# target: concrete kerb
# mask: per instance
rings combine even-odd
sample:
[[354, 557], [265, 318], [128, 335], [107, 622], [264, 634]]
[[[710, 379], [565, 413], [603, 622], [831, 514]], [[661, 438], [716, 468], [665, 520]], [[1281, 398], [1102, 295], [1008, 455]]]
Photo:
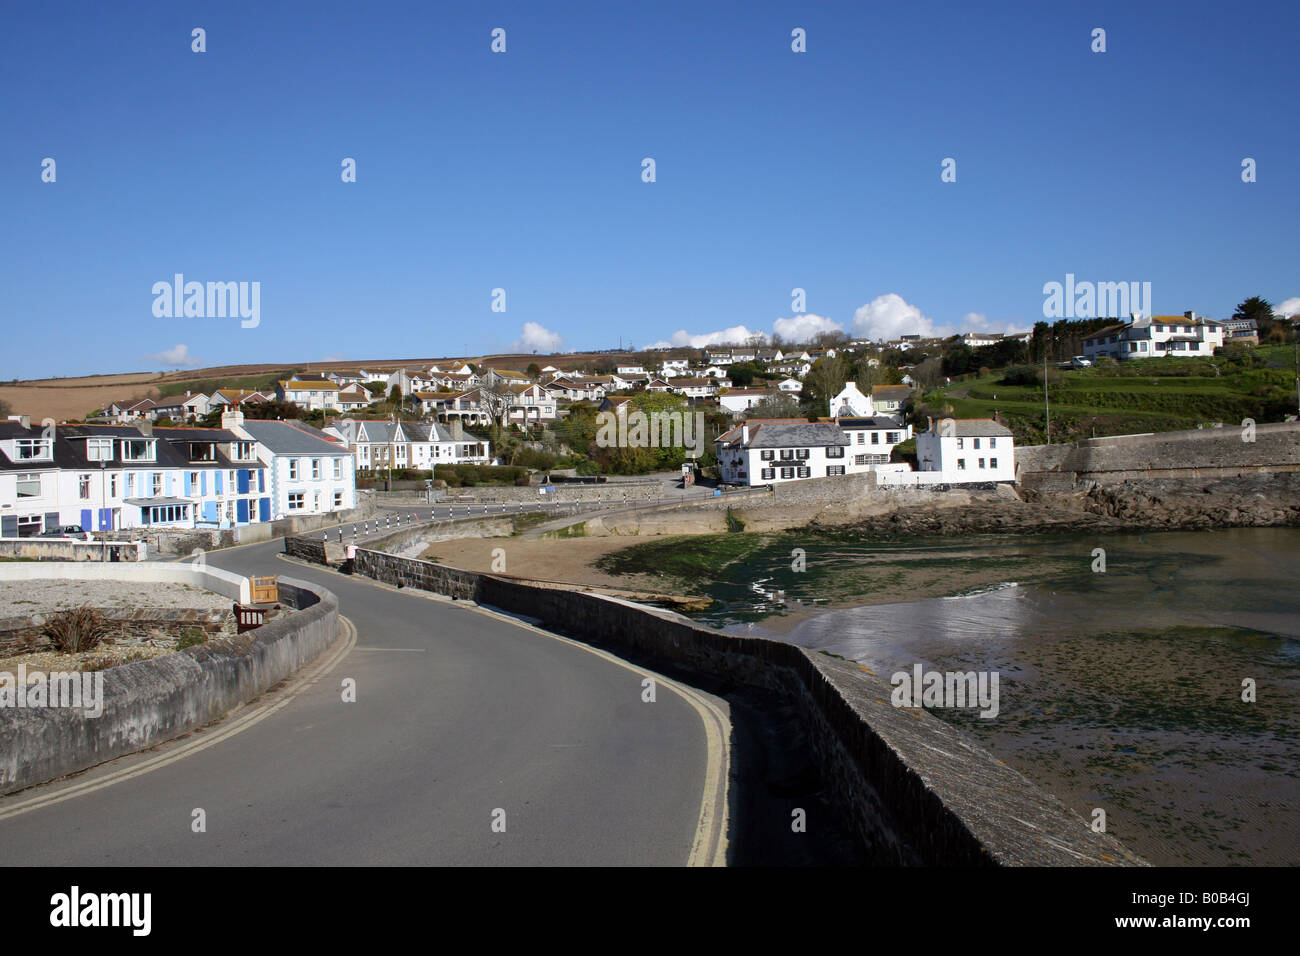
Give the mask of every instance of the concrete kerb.
[[219, 638], [160, 657], [109, 668], [103, 674], [102, 713], [95, 718], [69, 707], [7, 707], [0, 711], [0, 793], [10, 793], [75, 773], [112, 759], [157, 745], [212, 722], [270, 689], [319, 656], [337, 637], [339, 622], [337, 597], [325, 588], [292, 578], [280, 578], [282, 602], [298, 609], [242, 635]]
[[[392, 586], [418, 588], [542, 622], [547, 628], [603, 648], [635, 652], [722, 685], [737, 683], [787, 695], [798, 704], [823, 780], [870, 860], [882, 863], [965, 865], [1140, 865], [1144, 862], [1111, 836], [1094, 833], [1080, 817], [987, 752], [963, 732], [923, 712], [892, 707], [891, 684], [855, 666], [781, 641], [726, 635], [702, 627], [673, 612], [602, 595], [538, 585], [358, 548], [354, 572]], [[313, 548], [298, 548], [287, 539], [286, 552], [311, 561]]]

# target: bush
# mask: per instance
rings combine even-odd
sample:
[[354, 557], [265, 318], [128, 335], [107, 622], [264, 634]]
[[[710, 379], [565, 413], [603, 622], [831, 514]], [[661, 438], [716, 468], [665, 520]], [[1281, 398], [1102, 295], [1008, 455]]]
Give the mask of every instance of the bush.
[[206, 643], [207, 639], [207, 635], [201, 628], [195, 627], [187, 627], [182, 633], [176, 644], [176, 650], [182, 650], [188, 647]]
[[48, 638], [57, 650], [64, 653], [77, 653], [90, 650], [100, 645], [113, 629], [96, 610], [86, 604], [75, 609], [57, 612], [45, 621], [41, 633]]

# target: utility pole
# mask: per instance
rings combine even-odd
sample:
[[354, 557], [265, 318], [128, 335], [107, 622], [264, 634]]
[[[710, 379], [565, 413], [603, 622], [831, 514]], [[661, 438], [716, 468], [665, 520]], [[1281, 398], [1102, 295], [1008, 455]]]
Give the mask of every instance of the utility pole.
[[1048, 392], [1048, 379], [1047, 352], [1045, 349], [1044, 354], [1044, 385], [1045, 419], [1046, 444], [1050, 445], [1050, 406]]

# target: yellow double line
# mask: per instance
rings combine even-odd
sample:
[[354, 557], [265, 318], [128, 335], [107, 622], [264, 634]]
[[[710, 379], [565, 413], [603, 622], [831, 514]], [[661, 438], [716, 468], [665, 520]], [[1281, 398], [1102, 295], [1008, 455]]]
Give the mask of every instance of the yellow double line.
[[351, 621], [339, 615], [339, 637], [322, 657], [302, 671], [291, 687], [267, 703], [255, 706], [231, 720], [220, 724], [216, 732], [173, 746], [162, 744], [166, 752], [140, 762], [134, 762], [129, 754], [119, 759], [131, 762], [115, 771], [11, 804], [0, 799], [0, 820], [6, 819], [72, 799], [151, 772], [200, 752], [252, 727], [284, 707], [334, 669], [356, 644], [357, 632]]

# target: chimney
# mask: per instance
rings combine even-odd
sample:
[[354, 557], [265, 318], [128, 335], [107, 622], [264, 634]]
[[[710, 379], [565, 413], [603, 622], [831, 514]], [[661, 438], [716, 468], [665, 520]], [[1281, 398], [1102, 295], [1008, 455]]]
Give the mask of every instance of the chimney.
[[749, 445], [750, 437], [749, 427], [747, 423], [742, 424], [742, 447], [745, 447]]
[[228, 406], [223, 411], [220, 420], [220, 426], [224, 429], [229, 429], [241, 427], [244, 423], [244, 416], [241, 410], [235, 406]]
[[927, 416], [927, 431], [932, 432], [934, 431], [934, 425], [932, 417]]
[[137, 422], [137, 428], [142, 435], [146, 437], [152, 437], [153, 427], [153, 423], [145, 420], [141, 420]]
[[25, 414], [20, 416], [19, 417], [19, 421], [23, 429], [27, 430], [31, 428], [30, 421], [31, 423], [30, 415]]
[[462, 440], [464, 436], [463, 422], [461, 417], [458, 416], [453, 418], [449, 421], [451, 435], [454, 440]]
[[1189, 320], [1195, 322], [1197, 318], [1195, 311], [1184, 311], [1184, 317]]
[[185, 393], [185, 395], [187, 399], [191, 397], [191, 390], [187, 389]]

